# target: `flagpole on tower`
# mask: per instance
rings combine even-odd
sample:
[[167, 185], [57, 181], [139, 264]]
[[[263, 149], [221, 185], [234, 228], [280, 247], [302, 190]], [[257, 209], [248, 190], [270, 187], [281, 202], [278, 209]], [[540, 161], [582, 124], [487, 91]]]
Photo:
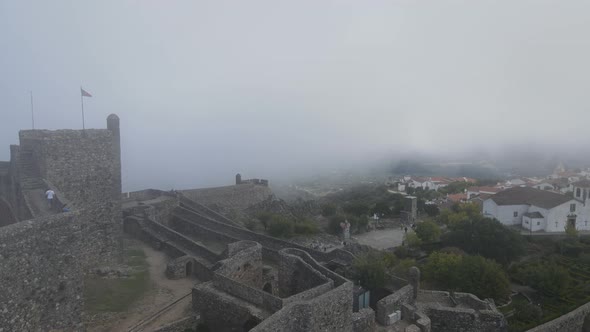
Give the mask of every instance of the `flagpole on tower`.
[[82, 118], [83, 126], [83, 130], [85, 130], [85, 122], [84, 111], [84, 107], [83, 98], [84, 96], [82, 92], [83, 90], [81, 86], [80, 85], [81, 95], [81, 104]]
[[30, 91], [30, 95], [31, 109], [32, 125], [32, 129], [35, 129], [34, 114], [33, 99], [33, 95], [32, 91]]

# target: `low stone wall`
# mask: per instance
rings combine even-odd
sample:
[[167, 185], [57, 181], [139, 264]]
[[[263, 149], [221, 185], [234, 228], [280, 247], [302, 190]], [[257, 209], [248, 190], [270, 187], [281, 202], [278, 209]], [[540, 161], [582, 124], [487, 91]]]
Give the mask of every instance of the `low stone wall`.
[[355, 332], [375, 332], [375, 313], [371, 308], [366, 308], [352, 314], [353, 330]]
[[189, 222], [199, 224], [214, 232], [221, 233], [234, 239], [254, 241], [260, 243], [263, 247], [277, 252], [282, 249], [287, 248], [295, 248], [306, 252], [311, 255], [314, 259], [324, 262], [330, 261], [334, 259], [338, 259], [346, 263], [350, 264], [354, 258], [354, 255], [341, 249], [337, 249], [326, 253], [311, 249], [300, 245], [275, 238], [226, 224], [218, 222], [212, 219], [185, 208], [179, 206], [174, 213], [173, 218], [179, 218]]
[[389, 320], [388, 316], [394, 312], [398, 310], [402, 310], [402, 305], [406, 303], [410, 302], [413, 295], [413, 289], [411, 285], [407, 285], [394, 293], [384, 298], [377, 302], [377, 307], [376, 318], [379, 323], [383, 325], [387, 325]]
[[590, 331], [590, 302], [589, 302], [570, 312], [560, 317], [536, 327], [527, 331], [528, 332], [554, 332], [577, 331], [584, 331], [582, 332]]
[[317, 332], [332, 331], [353, 332], [351, 294], [353, 286], [352, 282], [346, 282], [340, 286], [311, 300], [302, 302], [297, 302], [287, 305], [254, 328], [250, 332], [281, 332], [304, 331]]
[[264, 308], [273, 313], [283, 307], [283, 300], [263, 291], [263, 290], [254, 288], [240, 283], [224, 276], [217, 274], [213, 274], [213, 283], [216, 289], [221, 290], [236, 297], [248, 302]]
[[282, 298], [286, 298], [327, 283], [331, 281], [320, 272], [308, 264], [299, 257], [285, 252], [281, 252], [281, 258], [278, 277], [279, 295]]
[[188, 199], [199, 202], [205, 206], [227, 212], [233, 209], [240, 211], [267, 199], [272, 193], [269, 187], [260, 185], [250, 184], [242, 184], [231, 186], [186, 190], [181, 191]]
[[260, 322], [268, 316], [267, 312], [259, 309], [245, 301], [227, 295], [217, 290], [212, 282], [206, 282], [194, 286], [192, 294], [192, 304], [195, 311], [200, 313], [202, 321], [208, 325], [210, 331], [238, 331], [242, 331], [244, 325], [254, 317]]
[[170, 240], [200, 256], [212, 262], [216, 262], [219, 258], [219, 256], [208, 249], [196, 243], [190, 239], [172, 229], [145, 217], [144, 222], [149, 227], [156, 232], [161, 234], [164, 237]]
[[502, 314], [498, 312], [486, 311], [481, 311], [477, 312], [473, 309], [442, 307], [433, 306], [426, 309], [425, 314], [430, 318], [433, 331], [448, 332], [460, 331], [471, 332], [483, 332], [506, 331], [507, 327]]

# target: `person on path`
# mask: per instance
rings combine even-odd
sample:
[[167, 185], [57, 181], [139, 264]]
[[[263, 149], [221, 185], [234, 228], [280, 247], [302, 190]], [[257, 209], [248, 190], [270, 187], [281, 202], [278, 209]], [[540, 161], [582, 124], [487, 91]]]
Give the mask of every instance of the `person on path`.
[[53, 190], [49, 189], [45, 192], [45, 195], [47, 199], [48, 205], [50, 209], [53, 207], [53, 201], [55, 194], [55, 192]]

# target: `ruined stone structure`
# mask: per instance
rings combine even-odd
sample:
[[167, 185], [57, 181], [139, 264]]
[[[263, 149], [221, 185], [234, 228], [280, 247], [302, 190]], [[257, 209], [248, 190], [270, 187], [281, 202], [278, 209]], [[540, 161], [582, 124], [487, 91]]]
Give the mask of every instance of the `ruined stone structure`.
[[193, 275], [204, 282], [193, 289], [193, 308], [200, 313], [202, 321], [216, 331], [228, 331], [232, 329], [262, 331], [371, 331], [374, 326], [374, 312], [369, 309], [354, 314], [352, 305], [353, 299], [352, 282], [326, 268], [322, 263], [339, 265], [349, 265], [354, 256], [348, 252], [338, 249], [327, 252], [319, 251], [253, 232], [236, 225], [226, 218], [205, 206], [187, 198], [184, 192], [171, 193], [154, 191], [145, 191], [132, 194], [124, 200], [124, 227], [126, 231], [168, 254], [171, 258], [166, 272], [170, 279]]
[[241, 174], [237, 173], [235, 179], [236, 177], [236, 181], [235, 183], [236, 185], [247, 184], [251, 184], [260, 185], [268, 187], [269, 185], [269, 181], [265, 179], [256, 179], [258, 178], [242, 180]]
[[221, 213], [228, 214], [234, 212], [246, 210], [249, 207], [264, 201], [272, 197], [272, 192], [268, 186], [255, 183], [242, 181], [240, 184], [231, 186], [186, 190], [181, 191], [188, 198]]
[[284, 249], [280, 251], [280, 264], [277, 278], [264, 272], [262, 261], [262, 246], [256, 242], [242, 241], [228, 245], [228, 258], [219, 262], [219, 267], [215, 270], [211, 281], [195, 286], [193, 290], [193, 306], [200, 313], [204, 323], [215, 331], [251, 330], [256, 331], [353, 331], [352, 316], [352, 283], [344, 278], [321, 266], [305, 252], [295, 249]]
[[[0, 330], [16, 331], [84, 330], [82, 324], [84, 272], [96, 265], [111, 259], [118, 247], [121, 213], [120, 198], [121, 176], [118, 116], [112, 114], [108, 119], [108, 129], [70, 130], [49, 131], [45, 130], [26, 130], [19, 132], [20, 144], [11, 146], [11, 161], [0, 164], [0, 209], [13, 211], [3, 218], [0, 230], [0, 314]], [[43, 195], [47, 188], [53, 189], [57, 195], [55, 206], [50, 210]], [[62, 204], [66, 204], [71, 212], [61, 213]]]
[[482, 301], [472, 294], [464, 293], [452, 293], [440, 291], [429, 291], [420, 289], [420, 272], [418, 268], [412, 267], [409, 272], [410, 276], [410, 284], [400, 289], [394, 293], [380, 300], [377, 304], [377, 310], [376, 317], [378, 322], [383, 325], [392, 325], [401, 321], [405, 324], [410, 324], [404, 331], [440, 332], [463, 331], [482, 332], [507, 331], [507, 324], [505, 318], [497, 309], [492, 301]]

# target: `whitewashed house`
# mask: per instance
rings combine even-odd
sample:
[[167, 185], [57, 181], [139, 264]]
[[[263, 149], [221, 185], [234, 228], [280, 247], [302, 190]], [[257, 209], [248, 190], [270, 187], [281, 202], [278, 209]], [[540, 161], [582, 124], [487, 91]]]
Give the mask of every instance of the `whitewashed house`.
[[573, 198], [558, 193], [527, 187], [513, 187], [497, 193], [484, 201], [482, 208], [484, 216], [497, 219], [504, 225], [512, 226], [516, 225], [532, 232], [542, 231], [549, 232], [564, 232], [567, 224], [573, 225], [579, 230], [590, 230], [590, 212], [589, 205], [590, 183], [579, 183]]

